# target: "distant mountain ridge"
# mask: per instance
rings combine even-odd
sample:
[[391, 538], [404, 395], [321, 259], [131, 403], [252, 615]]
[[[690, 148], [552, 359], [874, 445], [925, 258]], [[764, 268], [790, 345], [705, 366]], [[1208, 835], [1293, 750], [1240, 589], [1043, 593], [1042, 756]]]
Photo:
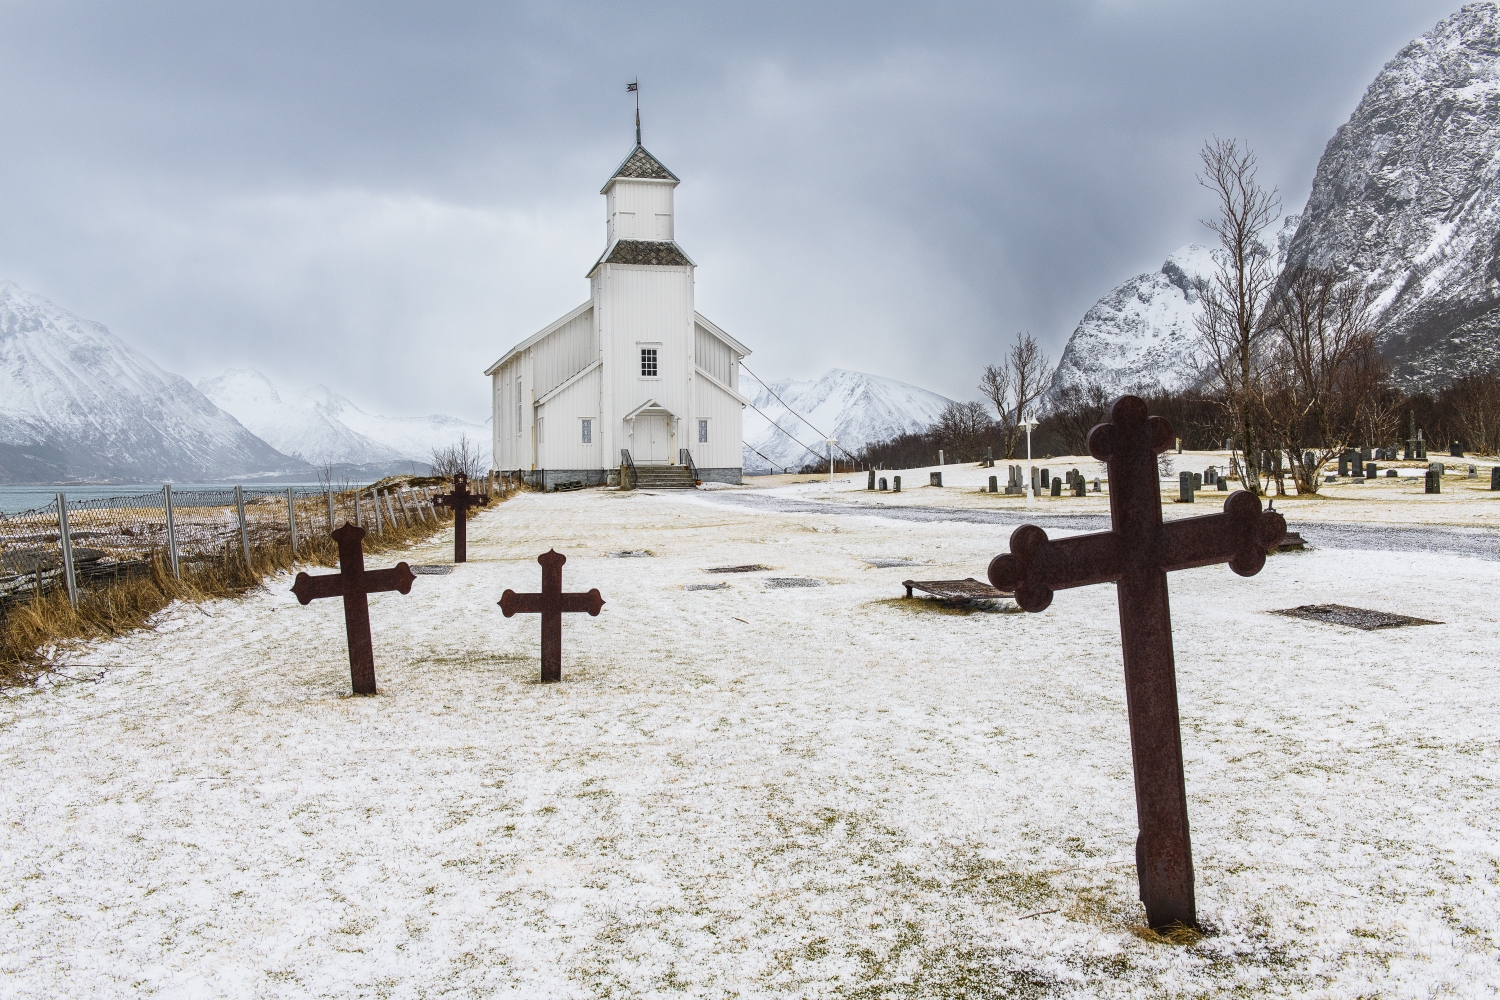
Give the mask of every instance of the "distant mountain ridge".
[[293, 473], [307, 466], [267, 445], [181, 377], [164, 370], [99, 323], [85, 320], [9, 281], [0, 281], [0, 483], [38, 483], [71, 480], [204, 480]]
[[[761, 473], [817, 463], [826, 454], [826, 446], [818, 431], [836, 437], [840, 447], [855, 455], [868, 445], [891, 439], [902, 433], [925, 431], [952, 400], [931, 391], [896, 380], [843, 369], [832, 369], [814, 382], [779, 380], [763, 386], [751, 380], [740, 385], [763, 415], [748, 407], [744, 412], [744, 467], [747, 473]], [[812, 454], [783, 430], [818, 452]]]
[[321, 385], [305, 390], [288, 390], [278, 387], [259, 371], [242, 368], [200, 381], [198, 389], [275, 448], [317, 467], [327, 463], [363, 466], [427, 464], [434, 449], [454, 445], [462, 434], [483, 454], [488, 452], [490, 433], [486, 426], [443, 415], [411, 418], [387, 417], [365, 413], [349, 400]]

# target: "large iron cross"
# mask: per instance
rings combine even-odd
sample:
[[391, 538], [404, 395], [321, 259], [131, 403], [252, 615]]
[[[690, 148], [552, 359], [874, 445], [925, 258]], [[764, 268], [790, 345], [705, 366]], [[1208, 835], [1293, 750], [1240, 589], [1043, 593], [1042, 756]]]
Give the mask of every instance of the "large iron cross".
[[391, 569], [365, 571], [362, 546], [366, 531], [347, 522], [330, 536], [339, 544], [340, 573], [314, 576], [299, 571], [292, 590], [303, 606], [317, 598], [343, 597], [352, 686], [355, 694], [372, 694], [376, 691], [371, 632], [367, 597], [370, 593], [392, 591], [408, 594], [415, 579], [407, 563], [401, 562]]
[[490, 498], [486, 494], [469, 494], [467, 475], [460, 473], [454, 477], [454, 487], [452, 493], [439, 495], [432, 500], [434, 504], [452, 508], [455, 516], [454, 562], [459, 563], [466, 563], [466, 533], [467, 511], [471, 507], [488, 505]]
[[1253, 576], [1263, 567], [1268, 550], [1286, 534], [1285, 520], [1277, 511], [1262, 511], [1259, 498], [1241, 490], [1230, 494], [1221, 513], [1163, 523], [1157, 457], [1173, 440], [1173, 428], [1164, 417], [1149, 416], [1145, 402], [1128, 394], [1113, 404], [1109, 422], [1094, 426], [1088, 437], [1089, 452], [1108, 467], [1112, 531], [1052, 540], [1036, 525], [1022, 525], [1011, 536], [1011, 552], [994, 557], [988, 575], [995, 588], [1015, 592], [1017, 604], [1030, 613], [1046, 609], [1056, 590], [1108, 582], [1116, 582], [1139, 827], [1136, 855], [1140, 892], [1150, 927], [1197, 926], [1166, 572], [1225, 562], [1240, 576]]
[[503, 594], [499, 604], [505, 617], [511, 617], [518, 613], [539, 613], [541, 617], [541, 681], [545, 683], [561, 681], [561, 614], [567, 612], [586, 612], [592, 616], [598, 616], [605, 602], [597, 588], [585, 593], [562, 593], [562, 567], [567, 558], [553, 549], [537, 558], [542, 567], [542, 592], [518, 594], [508, 588]]

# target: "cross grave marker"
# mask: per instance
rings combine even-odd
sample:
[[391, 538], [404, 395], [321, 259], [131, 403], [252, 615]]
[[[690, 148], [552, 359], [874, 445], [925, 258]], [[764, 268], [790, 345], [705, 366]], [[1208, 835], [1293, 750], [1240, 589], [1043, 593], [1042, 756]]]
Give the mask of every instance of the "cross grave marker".
[[561, 613], [586, 612], [591, 616], [598, 616], [605, 602], [596, 587], [585, 593], [562, 593], [562, 566], [567, 561], [564, 555], [549, 550], [536, 559], [542, 567], [542, 589], [540, 593], [517, 593], [509, 589], [504, 592], [499, 604], [505, 617], [509, 618], [518, 613], [537, 613], [541, 615], [541, 681], [545, 683], [558, 682], [561, 678]]
[[454, 477], [453, 491], [448, 494], [441, 494], [433, 498], [433, 504], [452, 508], [455, 516], [454, 563], [466, 563], [466, 532], [467, 512], [470, 507], [488, 505], [490, 497], [483, 494], [472, 494], [468, 492], [468, 480], [466, 474], [460, 473]]
[[346, 523], [330, 535], [338, 544], [340, 569], [338, 573], [313, 576], [300, 571], [291, 590], [303, 606], [319, 598], [343, 597], [352, 686], [355, 694], [372, 694], [376, 692], [371, 633], [367, 594], [394, 590], [407, 595], [416, 577], [405, 561], [390, 569], [365, 571], [362, 543], [367, 533], [363, 528]]
[[1112, 530], [1050, 541], [1042, 528], [1025, 524], [1012, 533], [1010, 552], [996, 556], [989, 566], [989, 580], [997, 589], [1014, 592], [1017, 605], [1031, 613], [1049, 606], [1055, 590], [1109, 582], [1116, 582], [1139, 829], [1136, 856], [1140, 892], [1150, 926], [1197, 925], [1167, 585], [1167, 572], [1225, 562], [1240, 576], [1253, 576], [1263, 567], [1268, 550], [1286, 534], [1285, 520], [1274, 510], [1262, 511], [1259, 498], [1246, 491], [1234, 491], [1221, 512], [1163, 523], [1156, 457], [1173, 443], [1173, 430], [1166, 418], [1149, 416], [1145, 402], [1127, 394], [1113, 404], [1109, 422], [1095, 426], [1087, 438], [1091, 455], [1108, 466]]

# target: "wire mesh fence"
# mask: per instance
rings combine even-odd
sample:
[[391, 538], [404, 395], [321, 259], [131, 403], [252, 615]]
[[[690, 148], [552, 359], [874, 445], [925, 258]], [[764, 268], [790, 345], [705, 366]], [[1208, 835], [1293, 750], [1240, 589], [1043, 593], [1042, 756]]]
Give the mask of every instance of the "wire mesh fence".
[[312, 540], [325, 538], [332, 529], [348, 520], [375, 534], [436, 526], [446, 518], [432, 500], [439, 490], [431, 486], [397, 485], [344, 489], [231, 487], [177, 491], [168, 485], [157, 491], [104, 498], [71, 499], [62, 491], [47, 505], [17, 514], [0, 514], [0, 617], [17, 601], [64, 586], [76, 605], [78, 590], [149, 572], [155, 561], [164, 561], [178, 578], [196, 563], [240, 561], [253, 572], [257, 553], [288, 548], [294, 555]]

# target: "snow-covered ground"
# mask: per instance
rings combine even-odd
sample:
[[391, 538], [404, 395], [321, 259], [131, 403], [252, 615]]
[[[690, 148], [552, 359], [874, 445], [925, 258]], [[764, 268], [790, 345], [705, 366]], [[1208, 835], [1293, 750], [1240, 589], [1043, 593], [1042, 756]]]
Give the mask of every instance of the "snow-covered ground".
[[[379, 696], [351, 698], [339, 602], [297, 606], [285, 577], [242, 600], [168, 609], [154, 628], [73, 655], [53, 682], [1, 702], [0, 992], [17, 996], [656, 996], [1492, 996], [1500, 987], [1500, 751], [1494, 733], [1497, 562], [1451, 557], [1323, 550], [1277, 556], [1249, 580], [1218, 566], [1172, 574], [1173, 619], [1200, 914], [1212, 933], [1191, 947], [1143, 941], [1132, 860], [1135, 819], [1114, 596], [1107, 586], [1060, 592], [1047, 612], [953, 614], [899, 599], [901, 579], [979, 576], [1017, 523], [905, 522], [880, 514], [771, 513], [724, 506], [736, 491], [660, 496], [595, 490], [514, 497], [470, 525], [470, 563], [372, 600]], [[563, 684], [537, 684], [537, 618], [503, 619], [495, 603], [503, 589], [535, 590], [541, 550], [566, 553], [565, 588], [599, 587], [608, 602], [600, 617], [566, 616]], [[1325, 600], [1411, 614], [1444, 624], [1366, 633], [1268, 615], [1269, 610]], [[766, 577], [810, 577], [825, 586], [772, 590]], [[410, 562], [447, 562], [441, 542], [412, 552]], [[767, 571], [709, 575], [707, 567], [753, 563]], [[870, 566], [890, 557], [926, 563], [914, 568]]]

